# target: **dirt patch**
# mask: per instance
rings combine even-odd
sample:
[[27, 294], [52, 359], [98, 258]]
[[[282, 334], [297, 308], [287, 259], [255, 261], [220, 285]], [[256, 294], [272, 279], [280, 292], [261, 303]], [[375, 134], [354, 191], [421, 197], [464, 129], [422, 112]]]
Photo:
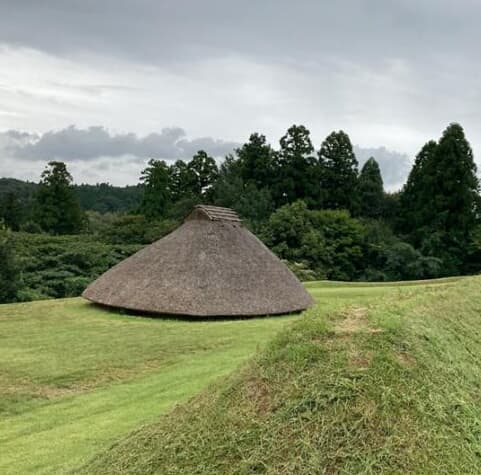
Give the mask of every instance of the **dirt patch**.
[[350, 367], [361, 369], [368, 369], [373, 359], [373, 353], [370, 351], [361, 351], [352, 347], [348, 354], [349, 356], [348, 363]]
[[411, 355], [405, 352], [400, 352], [395, 355], [398, 362], [403, 366], [409, 368], [416, 366], [416, 362], [415, 358]]
[[246, 393], [248, 398], [253, 404], [255, 408], [257, 413], [262, 414], [269, 412], [271, 405], [271, 398], [269, 388], [266, 382], [259, 378], [252, 378], [248, 379], [245, 385], [246, 389]]
[[382, 332], [381, 329], [373, 327], [367, 318], [368, 312], [367, 308], [363, 307], [352, 307], [342, 313], [344, 319], [336, 323], [334, 329], [336, 333], [346, 334], [355, 333], [361, 331], [372, 333]]

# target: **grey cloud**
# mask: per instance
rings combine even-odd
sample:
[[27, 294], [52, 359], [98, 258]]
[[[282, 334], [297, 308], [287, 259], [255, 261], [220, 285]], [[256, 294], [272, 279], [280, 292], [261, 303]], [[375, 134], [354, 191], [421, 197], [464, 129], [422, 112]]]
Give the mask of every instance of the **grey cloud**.
[[137, 157], [142, 160], [149, 157], [168, 159], [189, 158], [200, 149], [204, 149], [208, 153], [216, 157], [221, 157], [231, 152], [238, 144], [208, 137], [193, 139], [188, 139], [184, 130], [177, 127], [165, 128], [159, 133], [154, 133], [141, 137], [133, 133], [117, 134], [112, 134], [102, 126], [94, 126], [84, 129], [72, 126], [56, 131], [50, 131], [38, 136], [13, 130], [2, 134], [11, 140], [5, 148], [11, 156], [21, 159], [30, 160], [40, 160], [59, 159], [67, 161], [83, 161], [94, 160], [100, 157], [113, 157], [130, 156]]
[[123, 56], [151, 63], [158, 63], [234, 53], [266, 58], [271, 57], [296, 60], [303, 57], [320, 58], [329, 55], [355, 61], [407, 56], [425, 60], [437, 54], [444, 57], [462, 47], [464, 55], [478, 55], [480, 3], [475, 0], [422, 0], [403, 0], [392, 2], [381, 0], [339, 0], [335, 2], [321, 2], [313, 0], [300, 0], [296, 2], [262, 1], [206, 0], [199, 2], [188, 0], [140, 0], [133, 2], [120, 2], [116, 0], [69, 2], [61, 0], [3, 0], [0, 4], [0, 42], [25, 45], [57, 54], [71, 55], [88, 51], [98, 54]]
[[385, 187], [390, 191], [398, 189], [404, 184], [410, 171], [412, 164], [408, 156], [408, 155], [386, 149], [385, 147], [371, 148], [363, 148], [355, 145], [354, 151], [361, 167], [370, 157], [374, 157], [378, 163], [380, 167]]
[[[95, 126], [84, 129], [71, 126], [64, 129], [48, 132], [41, 135], [22, 131], [10, 130], [0, 133], [0, 149], [8, 156], [19, 159], [23, 162], [40, 161], [55, 159], [78, 163], [88, 161], [95, 170], [100, 173], [115, 169], [115, 158], [126, 165], [144, 163], [146, 158], [179, 159], [189, 159], [199, 150], [204, 150], [214, 157], [223, 158], [241, 144], [207, 137], [188, 139], [184, 129], [177, 127], [163, 128], [160, 133], [154, 133], [141, 137], [134, 133], [112, 134], [105, 127]], [[375, 148], [366, 148], [355, 146], [354, 149], [361, 167], [370, 156], [375, 157], [380, 166], [386, 188], [392, 190], [400, 187], [405, 181], [411, 167], [411, 163], [407, 155], [381, 147]]]

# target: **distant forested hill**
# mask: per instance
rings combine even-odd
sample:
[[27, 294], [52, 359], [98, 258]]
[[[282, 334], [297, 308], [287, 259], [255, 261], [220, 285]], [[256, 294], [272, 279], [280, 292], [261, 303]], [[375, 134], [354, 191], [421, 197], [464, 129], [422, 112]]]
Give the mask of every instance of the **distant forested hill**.
[[[142, 199], [142, 185], [138, 185], [122, 187], [113, 186], [106, 183], [92, 185], [86, 184], [76, 185], [72, 186], [83, 210], [94, 210], [102, 213], [109, 212], [118, 212], [129, 211], [137, 209]], [[14, 193], [19, 200], [24, 203], [28, 203], [31, 199], [38, 185], [32, 182], [27, 182], [12, 178], [0, 178], [0, 203], [10, 193]]]
[[28, 182], [12, 178], [0, 178], [0, 202], [10, 193], [14, 193], [20, 200], [24, 202], [28, 201], [32, 196], [38, 185], [32, 182]]
[[109, 212], [119, 212], [135, 210], [139, 207], [143, 194], [143, 189], [142, 185], [138, 185], [122, 187], [113, 186], [102, 182], [101, 184], [91, 185], [86, 184], [74, 185], [75, 192], [82, 208], [86, 210], [94, 210], [102, 213]]

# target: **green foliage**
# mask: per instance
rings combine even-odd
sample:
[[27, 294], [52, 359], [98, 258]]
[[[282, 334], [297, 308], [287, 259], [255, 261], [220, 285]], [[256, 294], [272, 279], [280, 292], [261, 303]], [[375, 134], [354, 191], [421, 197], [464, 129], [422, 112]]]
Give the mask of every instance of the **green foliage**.
[[335, 280], [348, 280], [355, 279], [359, 274], [362, 266], [364, 230], [360, 222], [350, 217], [348, 212], [344, 210], [309, 210], [304, 202], [298, 201], [290, 205], [285, 205], [272, 214], [268, 226], [267, 242], [279, 256], [290, 261], [307, 263], [314, 272]]
[[317, 272], [309, 268], [305, 262], [295, 262], [283, 260], [284, 264], [288, 266], [288, 267], [300, 281], [305, 282], [321, 280], [327, 279], [325, 275]]
[[17, 231], [19, 230], [23, 219], [24, 213], [23, 205], [16, 193], [12, 192], [8, 192], [5, 196], [3, 200], [0, 204], [0, 219], [3, 219], [4, 224], [12, 230]]
[[143, 193], [143, 187], [139, 185], [121, 187], [113, 186], [107, 183], [102, 183], [94, 185], [84, 184], [74, 185], [74, 191], [82, 209], [95, 211], [100, 213], [129, 212], [138, 209], [140, 205]]
[[219, 177], [212, 191], [213, 203], [219, 206], [232, 208], [242, 216], [246, 223], [251, 224], [254, 228], [258, 227], [261, 223], [265, 223], [274, 209], [274, 205], [271, 193], [269, 187], [258, 188], [254, 179], [243, 178], [243, 174], [242, 170], [243, 164], [242, 160], [229, 156], [220, 167]]
[[204, 197], [208, 197], [211, 189], [217, 178], [218, 174], [218, 168], [215, 160], [204, 151], [200, 150], [194, 155], [192, 159], [188, 164], [188, 169], [193, 177], [192, 188], [190, 191], [195, 195]]
[[41, 175], [41, 180], [37, 191], [35, 195], [35, 203], [34, 218], [36, 223], [40, 226], [42, 230], [55, 234], [69, 234], [81, 232], [85, 224], [85, 217], [75, 196], [72, 186], [72, 177], [68, 171], [64, 162], [51, 161]]
[[139, 244], [145, 242], [144, 236], [148, 223], [148, 222], [145, 216], [140, 214], [126, 214], [122, 215], [117, 215], [102, 228], [98, 232], [99, 237], [105, 242], [113, 244]]
[[336, 132], [332, 132], [325, 140], [322, 144], [318, 154], [321, 171], [321, 184], [323, 199], [323, 207], [333, 209], [346, 209], [353, 213], [357, 213], [359, 204], [359, 200], [357, 188], [358, 163], [356, 158], [348, 135], [342, 131]]
[[235, 151], [239, 161], [239, 173], [244, 183], [252, 183], [259, 190], [268, 189], [274, 184], [273, 175], [275, 171], [275, 154], [271, 146], [266, 142], [266, 136], [256, 133], [250, 135], [248, 142]]
[[19, 294], [20, 300], [29, 300], [43, 298], [56, 298], [72, 296], [78, 296], [90, 282], [114, 265], [140, 249], [139, 244], [131, 245], [124, 244], [112, 245], [101, 242], [97, 237], [85, 235], [71, 236], [53, 236], [46, 234], [39, 235], [24, 233], [16, 233], [17, 259], [22, 270], [22, 287]]
[[431, 178], [432, 169], [435, 165], [435, 154], [438, 144], [434, 141], [428, 141], [422, 148], [416, 157], [415, 161], [402, 192], [400, 196], [400, 216], [399, 227], [402, 232], [410, 236], [412, 242], [419, 245], [424, 233], [425, 220], [429, 214], [429, 210], [427, 203], [431, 201], [431, 195], [435, 184]]
[[169, 185], [172, 201], [175, 203], [186, 198], [187, 197], [195, 195], [195, 187], [196, 177], [191, 167], [183, 160], [178, 160], [169, 167]]
[[420, 252], [415, 250], [410, 244], [402, 242], [398, 242], [389, 247], [384, 250], [386, 262], [385, 266], [385, 270], [389, 277], [389, 280], [412, 280], [432, 278], [441, 275], [442, 261], [438, 258], [422, 256]]
[[402, 231], [406, 232], [413, 244], [419, 247], [424, 254], [442, 259], [444, 272], [449, 275], [459, 274], [466, 266], [470, 237], [479, 220], [479, 186], [472, 151], [460, 124], [451, 124], [444, 132], [438, 143], [430, 142], [424, 146], [417, 158], [403, 193], [401, 201], [402, 211]]
[[[139, 208], [143, 193], [143, 187], [139, 185], [120, 187], [111, 185], [107, 183], [101, 183], [93, 185], [88, 184], [72, 185], [73, 190], [78, 201], [82, 209], [96, 211], [100, 213], [117, 212], [128, 212]], [[35, 183], [18, 180], [10, 178], [0, 178], [0, 203], [4, 202], [8, 194], [12, 193], [17, 197], [20, 202], [24, 212], [22, 218], [22, 225], [27, 221], [32, 220], [32, 216], [27, 212], [31, 207], [33, 201], [33, 197], [39, 185]]]
[[101, 215], [103, 219], [99, 221], [99, 216], [92, 212], [89, 215], [91, 233], [97, 236], [102, 241], [109, 244], [148, 244], [162, 237], [175, 229], [179, 224], [178, 220], [169, 219], [151, 220], [147, 220], [145, 216], [140, 214], [124, 214], [120, 215], [116, 214], [105, 216]]
[[170, 203], [169, 176], [169, 168], [165, 161], [150, 159], [148, 165], [142, 172], [140, 179], [144, 186], [144, 193], [141, 204], [140, 209], [147, 219], [151, 219], [160, 218], [165, 216]]
[[383, 183], [379, 166], [375, 159], [372, 157], [367, 160], [362, 169], [358, 181], [359, 207], [360, 215], [364, 217], [378, 219], [383, 216], [385, 207]]
[[293, 125], [288, 130], [286, 134], [280, 140], [280, 150], [275, 154], [277, 178], [275, 189], [276, 204], [280, 205], [293, 202], [300, 199], [304, 200], [309, 205], [314, 205], [319, 203], [320, 199], [319, 176], [319, 167], [318, 162], [313, 155], [314, 149], [310, 137], [310, 132], [302, 125]]
[[15, 302], [18, 297], [18, 292], [20, 285], [20, 273], [16, 255], [15, 242], [13, 237], [13, 233], [6, 229], [0, 221], [0, 303]]

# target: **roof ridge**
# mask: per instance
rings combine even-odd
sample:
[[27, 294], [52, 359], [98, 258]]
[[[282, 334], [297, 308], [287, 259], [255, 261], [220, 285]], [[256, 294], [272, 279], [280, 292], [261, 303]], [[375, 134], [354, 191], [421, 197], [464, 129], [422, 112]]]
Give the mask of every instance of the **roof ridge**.
[[195, 209], [199, 210], [205, 213], [209, 219], [214, 220], [224, 221], [239, 222], [243, 222], [239, 216], [235, 211], [230, 208], [216, 206], [210, 205], [205, 205], [201, 204], [195, 206]]

